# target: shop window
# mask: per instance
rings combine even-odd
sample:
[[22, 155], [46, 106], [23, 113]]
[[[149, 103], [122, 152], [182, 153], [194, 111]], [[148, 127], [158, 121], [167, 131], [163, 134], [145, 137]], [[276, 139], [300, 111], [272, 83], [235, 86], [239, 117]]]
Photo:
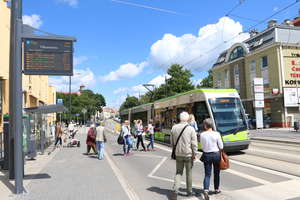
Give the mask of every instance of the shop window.
[[268, 67], [268, 57], [267, 56], [263, 56], [262, 59], [262, 66], [261, 64], [262, 68]]

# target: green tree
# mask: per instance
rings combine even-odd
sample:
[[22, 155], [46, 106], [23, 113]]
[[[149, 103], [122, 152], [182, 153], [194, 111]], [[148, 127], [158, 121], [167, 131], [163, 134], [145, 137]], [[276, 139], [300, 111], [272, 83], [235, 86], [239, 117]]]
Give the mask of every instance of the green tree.
[[192, 83], [191, 79], [193, 76], [193, 75], [190, 70], [184, 69], [184, 67], [182, 65], [174, 64], [167, 70], [168, 75], [172, 76], [167, 81], [166, 87], [167, 85], [167, 91], [170, 91], [169, 95], [166, 96], [171, 96], [175, 94], [185, 92], [194, 89], [194, 85]]
[[[84, 117], [82, 111], [84, 109], [88, 110], [87, 111], [86, 116], [85, 114], [86, 119], [89, 119], [91, 115], [94, 115], [96, 111], [102, 111], [102, 107], [106, 106], [105, 98], [100, 94], [94, 93], [93, 91], [89, 90], [83, 90], [80, 95], [72, 94], [71, 95], [71, 118], [73, 119], [77, 119], [76, 114], [79, 114], [78, 119], [82, 122]], [[69, 100], [70, 98], [70, 94], [60, 93], [58, 91], [57, 95], [57, 99], [61, 98], [63, 101], [65, 107], [70, 108]], [[68, 112], [61, 115], [63, 121], [69, 121], [70, 117], [70, 113]], [[57, 116], [58, 118], [59, 120], [59, 116]]]
[[200, 84], [197, 85], [197, 88], [212, 88], [213, 86], [213, 79], [212, 70], [209, 70], [208, 72], [208, 76], [203, 79], [200, 83]]
[[127, 96], [126, 100], [124, 100], [126, 101], [122, 103], [120, 107], [120, 111], [122, 111], [122, 110], [134, 107], [140, 105], [139, 99], [137, 97], [133, 96]]

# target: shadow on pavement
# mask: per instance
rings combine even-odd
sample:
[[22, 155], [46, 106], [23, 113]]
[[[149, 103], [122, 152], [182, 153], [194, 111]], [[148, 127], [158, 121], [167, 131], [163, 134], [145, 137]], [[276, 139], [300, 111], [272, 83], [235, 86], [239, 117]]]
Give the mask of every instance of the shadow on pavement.
[[48, 179], [52, 177], [48, 174], [44, 173], [39, 173], [41, 174], [28, 174], [24, 176], [24, 177], [25, 180], [32, 179], [30, 180], [35, 179]]
[[[173, 192], [173, 190], [169, 189], [165, 189], [157, 187], [151, 187], [146, 189], [152, 192], [155, 192], [162, 195], [166, 196], [168, 200], [169, 199], [170, 200], [172, 196]], [[178, 196], [185, 196], [184, 194], [180, 193], [179, 192]]]
[[121, 153], [117, 153], [113, 154], [113, 156], [123, 156], [125, 154]]
[[227, 155], [230, 156], [235, 156], [247, 154], [246, 153], [242, 151], [238, 151], [236, 152], [227, 152]]
[[8, 171], [6, 170], [0, 170], [0, 182], [1, 182], [13, 193], [15, 192], [15, 188], [13, 184], [9, 181], [8, 176]]

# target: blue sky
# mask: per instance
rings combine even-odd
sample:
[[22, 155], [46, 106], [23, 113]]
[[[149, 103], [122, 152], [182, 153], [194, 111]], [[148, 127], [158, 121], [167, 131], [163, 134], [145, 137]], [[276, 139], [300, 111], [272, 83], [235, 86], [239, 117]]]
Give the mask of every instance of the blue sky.
[[[194, 75], [193, 80], [195, 84], [205, 76], [212, 63], [219, 53], [234, 43], [241, 41], [249, 37], [247, 33], [238, 34], [246, 30], [257, 21], [264, 19], [294, 1], [290, 0], [246, 0], [227, 17], [224, 16], [241, 1], [237, 0], [220, 0], [216, 1], [206, 0], [69, 0], [28, 0], [23, 2], [23, 8], [24, 22], [50, 33], [73, 36], [77, 38], [75, 46], [74, 60], [76, 64], [73, 82], [73, 90], [77, 90], [80, 84], [85, 84], [88, 88], [101, 93], [106, 97], [108, 106], [116, 107], [123, 101], [127, 94], [134, 95], [142, 94], [145, 90], [140, 85], [149, 82], [159, 85], [163, 82], [165, 71], [170, 64], [175, 63], [184, 64], [186, 68], [191, 69]], [[284, 19], [297, 17], [300, 3], [292, 7], [273, 17], [281, 23]], [[67, 77], [52, 77], [50, 82], [56, 86], [58, 91], [66, 91], [68, 82]], [[265, 22], [256, 29], [263, 30], [266, 26]], [[226, 43], [223, 42], [237, 35], [239, 35]], [[215, 46], [222, 44], [219, 48], [212, 50]], [[249, 19], [241, 19], [237, 15]]]

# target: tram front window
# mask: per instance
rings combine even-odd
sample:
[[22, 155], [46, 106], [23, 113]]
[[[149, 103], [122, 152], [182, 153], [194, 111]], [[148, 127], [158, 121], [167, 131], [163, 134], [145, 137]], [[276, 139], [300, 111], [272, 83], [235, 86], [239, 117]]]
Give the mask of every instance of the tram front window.
[[235, 133], [242, 130], [246, 130], [247, 128], [245, 117], [244, 117], [241, 103], [239, 98], [218, 98], [214, 99], [210, 99], [209, 101], [212, 111], [216, 125], [217, 131], [218, 131], [223, 135]]

